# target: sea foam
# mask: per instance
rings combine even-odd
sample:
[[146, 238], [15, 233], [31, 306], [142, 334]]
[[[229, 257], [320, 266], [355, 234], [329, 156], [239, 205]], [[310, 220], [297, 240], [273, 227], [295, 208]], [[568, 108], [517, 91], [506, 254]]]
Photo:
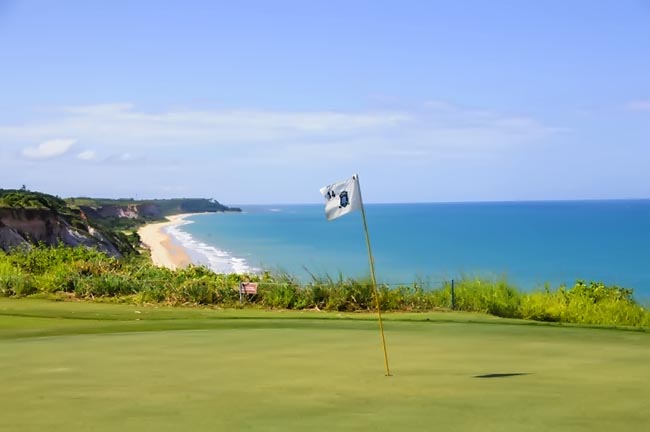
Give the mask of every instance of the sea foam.
[[252, 273], [258, 273], [260, 269], [250, 266], [244, 258], [236, 257], [228, 252], [202, 242], [197, 240], [190, 234], [181, 229], [182, 226], [195, 223], [184, 219], [180, 219], [175, 223], [167, 227], [164, 231], [168, 234], [187, 251], [193, 263], [205, 266], [218, 273], [235, 273], [239, 274]]

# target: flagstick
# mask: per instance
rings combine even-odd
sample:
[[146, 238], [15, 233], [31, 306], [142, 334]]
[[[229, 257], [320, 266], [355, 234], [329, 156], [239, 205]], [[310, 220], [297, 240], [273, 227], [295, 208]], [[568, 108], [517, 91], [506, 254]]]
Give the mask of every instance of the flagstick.
[[359, 198], [365, 234], [371, 273], [371, 277], [376, 304], [379, 325], [384, 356], [385, 364], [386, 376], [391, 376], [389, 368], [387, 352], [384, 333], [383, 325], [380, 308], [379, 298], [376, 281], [374, 265], [374, 261], [372, 253], [364, 206], [362, 198], [361, 190], [358, 173], [355, 177], [358, 185]]

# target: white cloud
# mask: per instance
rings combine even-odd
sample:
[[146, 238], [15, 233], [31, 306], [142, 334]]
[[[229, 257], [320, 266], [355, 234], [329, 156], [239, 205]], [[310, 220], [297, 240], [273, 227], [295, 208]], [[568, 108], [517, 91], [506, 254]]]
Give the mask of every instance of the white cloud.
[[108, 165], [132, 165], [141, 164], [147, 161], [147, 157], [143, 155], [135, 155], [132, 153], [127, 151], [125, 152], [112, 154], [102, 160], [103, 164]]
[[81, 160], [88, 161], [96, 159], [96, 155], [95, 151], [91, 150], [86, 150], [82, 152], [81, 152], [77, 155], [77, 159]]
[[632, 111], [650, 111], [650, 99], [648, 100], [639, 100], [631, 101], [626, 104], [626, 109]]
[[[420, 161], [434, 159], [492, 157], [559, 132], [558, 128], [549, 127], [530, 117], [505, 115], [492, 111], [459, 107], [442, 101], [429, 101], [420, 106], [387, 111], [345, 112], [328, 111], [204, 110], [178, 109], [154, 113], [141, 110], [130, 104], [113, 104], [55, 108], [46, 121], [35, 121], [22, 124], [0, 124], [0, 140], [18, 142], [39, 140], [52, 135], [74, 135], [85, 143], [112, 155], [104, 161], [109, 164], [135, 164], [146, 160], [203, 161], [262, 163], [273, 161], [279, 165], [308, 164], [334, 157], [351, 161], [359, 158], [389, 161], [396, 159]], [[88, 150], [78, 154], [77, 158], [83, 160], [96, 158], [95, 152]], [[64, 152], [70, 148], [60, 148]], [[37, 153], [33, 148], [30, 154]]]
[[73, 139], [54, 139], [45, 141], [34, 147], [27, 147], [22, 150], [22, 155], [30, 159], [48, 159], [62, 155], [68, 152], [75, 143], [77, 141]]

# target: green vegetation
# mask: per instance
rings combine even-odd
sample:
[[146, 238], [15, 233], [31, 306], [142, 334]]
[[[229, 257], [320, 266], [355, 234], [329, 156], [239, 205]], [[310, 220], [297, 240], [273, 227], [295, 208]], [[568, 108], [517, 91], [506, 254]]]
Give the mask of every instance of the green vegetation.
[[83, 197], [74, 197], [66, 199], [67, 203], [71, 205], [82, 206], [99, 207], [109, 205], [121, 206], [134, 205], [141, 202], [131, 198], [112, 199]]
[[175, 199], [153, 200], [147, 202], [156, 204], [161, 210], [164, 215], [168, 215], [180, 213], [190, 213], [211, 212], [232, 210], [237, 211], [241, 209], [226, 207], [215, 200], [194, 198], [184, 198], [180, 199]]
[[575, 431], [650, 430], [647, 408], [650, 390], [643, 380], [649, 375], [650, 337], [648, 333], [541, 324], [467, 313], [387, 313], [385, 325], [392, 377], [385, 377], [376, 320], [373, 314], [304, 311], [220, 310], [201, 308], [123, 305], [0, 298], [0, 392], [3, 431], [170, 431], [185, 430], [314, 431], [325, 430], [348, 431], [443, 430], [474, 431]]
[[54, 210], [60, 213], [65, 213], [68, 207], [65, 201], [57, 197], [51, 195], [29, 191], [25, 189], [16, 190], [12, 189], [0, 189], [0, 207], [13, 208], [38, 209], [47, 209]]
[[60, 215], [72, 225], [77, 226], [84, 225], [79, 211], [69, 207], [63, 199], [50, 195], [38, 192], [29, 191], [25, 189], [16, 190], [10, 189], [0, 189], [0, 208], [36, 210], [48, 210]]
[[[313, 309], [344, 312], [367, 311], [375, 309], [371, 281], [362, 279], [349, 279], [315, 278], [309, 283], [302, 283], [287, 275], [231, 275], [217, 274], [204, 267], [194, 266], [175, 271], [153, 266], [146, 256], [132, 256], [122, 259], [110, 258], [99, 252], [83, 248], [60, 248], [35, 247], [29, 250], [16, 250], [9, 254], [0, 253], [0, 296], [13, 297], [43, 295], [139, 304], [200, 305], [214, 305], [222, 307], [240, 307], [237, 287], [241, 280], [259, 281], [258, 295], [246, 298], [246, 306], [279, 309]], [[577, 282], [573, 287], [527, 293], [519, 291], [504, 280], [490, 280], [474, 278], [465, 278], [456, 282], [454, 310], [487, 313], [498, 317], [531, 319], [541, 321], [617, 326], [650, 327], [650, 312], [634, 301], [632, 290], [595, 283]], [[451, 308], [451, 287], [447, 282], [440, 286], [426, 287], [417, 284], [394, 287], [383, 285], [379, 287], [381, 309], [388, 311], [405, 311], [420, 312]]]

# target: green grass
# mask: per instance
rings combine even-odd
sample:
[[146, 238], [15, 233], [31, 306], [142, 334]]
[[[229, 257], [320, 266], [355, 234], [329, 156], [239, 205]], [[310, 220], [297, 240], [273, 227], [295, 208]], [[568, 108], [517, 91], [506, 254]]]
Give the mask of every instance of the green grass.
[[[266, 431], [351, 430], [573, 431], [650, 430], [647, 402], [650, 398], [650, 336], [648, 332], [534, 323], [466, 313], [387, 314], [385, 328], [393, 377], [385, 377], [376, 320], [372, 314], [303, 311], [223, 310], [213, 309], [152, 307], [0, 298], [0, 431], [92, 431], [261, 430]], [[479, 375], [516, 373], [525, 374], [481, 379]]]

